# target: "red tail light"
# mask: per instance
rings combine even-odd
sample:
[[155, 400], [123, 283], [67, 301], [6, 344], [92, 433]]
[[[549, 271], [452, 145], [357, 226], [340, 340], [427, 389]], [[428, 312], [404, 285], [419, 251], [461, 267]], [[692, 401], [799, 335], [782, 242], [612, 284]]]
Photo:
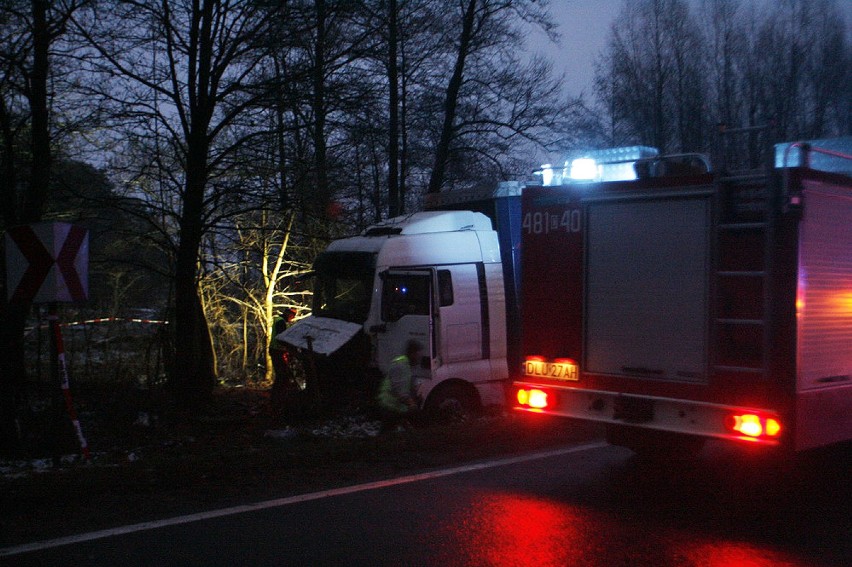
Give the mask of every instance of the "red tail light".
[[545, 409], [548, 405], [548, 393], [539, 389], [519, 389], [517, 392], [517, 400], [520, 405], [523, 406], [534, 409]]
[[776, 438], [780, 435], [782, 428], [779, 420], [773, 417], [769, 417], [748, 413], [732, 415], [728, 417], [727, 425], [729, 429], [744, 436], [746, 438], [757, 439]]

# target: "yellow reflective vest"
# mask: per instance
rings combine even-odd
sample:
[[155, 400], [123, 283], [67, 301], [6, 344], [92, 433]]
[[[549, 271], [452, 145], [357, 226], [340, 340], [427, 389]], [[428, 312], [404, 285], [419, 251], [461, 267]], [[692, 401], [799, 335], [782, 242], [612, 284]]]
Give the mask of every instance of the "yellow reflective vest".
[[392, 360], [387, 373], [381, 382], [377, 396], [377, 401], [380, 406], [391, 411], [402, 413], [408, 412], [410, 408], [406, 401], [413, 397], [413, 381], [410, 361], [406, 355], [399, 355]]

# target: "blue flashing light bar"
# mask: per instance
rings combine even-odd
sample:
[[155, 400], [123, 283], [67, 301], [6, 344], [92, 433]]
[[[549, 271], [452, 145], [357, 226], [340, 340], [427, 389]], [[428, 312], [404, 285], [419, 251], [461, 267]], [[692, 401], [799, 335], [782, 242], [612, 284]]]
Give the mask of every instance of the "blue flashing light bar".
[[535, 174], [540, 176], [542, 185], [547, 186], [589, 182], [632, 180], [637, 178], [633, 165], [636, 160], [651, 158], [659, 156], [659, 152], [656, 148], [645, 146], [630, 146], [580, 152], [567, 156], [562, 165], [543, 164]]

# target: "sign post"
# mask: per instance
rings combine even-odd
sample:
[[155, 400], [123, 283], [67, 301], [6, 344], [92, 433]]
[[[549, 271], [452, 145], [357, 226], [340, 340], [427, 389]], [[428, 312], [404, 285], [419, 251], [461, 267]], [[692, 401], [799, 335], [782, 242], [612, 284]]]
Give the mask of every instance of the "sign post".
[[88, 299], [88, 232], [85, 228], [66, 223], [54, 222], [18, 226], [8, 229], [5, 236], [7, 276], [7, 296], [10, 303], [27, 302], [48, 304], [48, 317], [50, 329], [51, 367], [53, 377], [59, 381], [68, 415], [71, 421], [78, 439], [83, 457], [88, 461], [91, 456], [76, 413], [71, 395], [63, 341], [57, 313], [57, 304], [61, 302], [82, 302]]
[[57, 313], [57, 303], [49, 303], [48, 310], [48, 318], [51, 336], [52, 368], [54, 377], [58, 377], [60, 384], [67, 412], [80, 445], [81, 451], [85, 460], [90, 461], [90, 454], [87, 442], [78, 419], [70, 388], [70, 382], [66, 363], [63, 339]]

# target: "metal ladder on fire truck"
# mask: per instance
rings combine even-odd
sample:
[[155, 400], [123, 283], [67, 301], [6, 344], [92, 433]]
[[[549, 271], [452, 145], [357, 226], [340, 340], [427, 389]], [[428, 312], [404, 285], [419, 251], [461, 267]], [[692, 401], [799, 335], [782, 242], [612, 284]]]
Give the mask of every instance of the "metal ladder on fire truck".
[[[731, 129], [720, 126], [720, 153], [721, 171], [717, 179], [717, 200], [714, 241], [715, 249], [714, 268], [715, 280], [712, 295], [711, 372], [715, 375], [769, 377], [771, 344], [771, 288], [773, 227], [778, 208], [778, 186], [773, 176], [774, 148], [767, 137], [771, 129], [765, 126]], [[746, 155], [746, 161], [731, 159]]]

